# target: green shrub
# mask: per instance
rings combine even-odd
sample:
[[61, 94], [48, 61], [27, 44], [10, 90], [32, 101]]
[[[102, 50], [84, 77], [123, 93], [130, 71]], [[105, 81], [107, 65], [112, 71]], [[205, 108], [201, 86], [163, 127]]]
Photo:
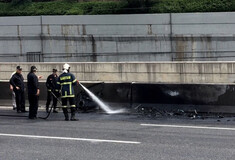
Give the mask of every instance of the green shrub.
[[108, 2], [81, 2], [79, 3], [74, 0], [65, 0], [45, 2], [49, 0], [40, 0], [44, 2], [31, 2], [31, 0], [13, 0], [12, 3], [0, 3], [0, 16], [24, 16], [47, 15], [80, 15], [87, 14], [85, 15], [104, 14], [122, 14], [145, 13], [171, 13], [198, 12], [212, 12], [231, 11], [235, 11], [235, 0], [123, 0], [119, 2], [110, 1]]
[[235, 0], [155, 0], [155, 4], [151, 7], [150, 12], [153, 13], [171, 13], [169, 12], [175, 13], [194, 12], [216, 12], [227, 11], [231, 11], [235, 10], [231, 7], [233, 3]]
[[[115, 14], [119, 13], [120, 10], [126, 6], [126, 3], [119, 3], [107, 2], [105, 3], [101, 2], [93, 3], [89, 2], [91, 3], [86, 3], [86, 5], [88, 5], [89, 10], [86, 10], [85, 14], [93, 14], [91, 15], [100, 14]], [[84, 2], [81, 6], [82, 10], [85, 4]]]
[[17, 5], [33, 2], [30, 0], [12, 0], [11, 3], [11, 5], [16, 6]]
[[66, 14], [67, 10], [68, 10], [72, 7], [72, 3], [60, 1], [58, 2], [44, 2], [32, 3], [28, 6], [25, 8], [31, 13], [33, 13], [33, 15], [62, 15]]

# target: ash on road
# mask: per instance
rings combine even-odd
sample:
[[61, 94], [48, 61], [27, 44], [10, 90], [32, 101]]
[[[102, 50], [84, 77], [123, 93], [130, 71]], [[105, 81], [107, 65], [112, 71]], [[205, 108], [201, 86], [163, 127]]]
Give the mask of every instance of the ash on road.
[[[80, 121], [76, 122], [70, 122], [63, 121], [63, 116], [61, 112], [57, 114], [52, 114], [48, 120], [28, 120], [24, 118], [0, 117], [0, 160], [30, 160], [34, 159], [41, 160], [116, 160], [190, 160], [188, 159], [199, 160], [217, 159], [221, 160], [234, 159], [235, 155], [235, 117], [221, 119], [219, 123], [216, 119], [197, 120], [169, 118], [159, 118], [153, 120], [136, 115], [110, 115], [94, 113], [83, 114], [79, 114]], [[0, 110], [0, 114], [16, 114], [11, 110]], [[41, 111], [39, 114], [43, 114]]]

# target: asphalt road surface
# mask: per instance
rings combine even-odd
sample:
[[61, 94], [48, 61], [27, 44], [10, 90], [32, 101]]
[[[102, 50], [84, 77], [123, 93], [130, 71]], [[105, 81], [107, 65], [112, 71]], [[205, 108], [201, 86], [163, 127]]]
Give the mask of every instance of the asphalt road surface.
[[[75, 122], [69, 121], [70, 122], [63, 121], [63, 116], [61, 112], [57, 114], [52, 114], [48, 120], [29, 120], [25, 118], [7, 117], [0, 117], [0, 160], [191, 160], [222, 160], [235, 159], [235, 118], [233, 117], [220, 119], [220, 123], [215, 119], [197, 120], [173, 118], [157, 118], [153, 120], [137, 115], [110, 115], [94, 113], [80, 114], [79, 117], [80, 121]], [[7, 114], [18, 115], [11, 110], [0, 110], [0, 114]]]

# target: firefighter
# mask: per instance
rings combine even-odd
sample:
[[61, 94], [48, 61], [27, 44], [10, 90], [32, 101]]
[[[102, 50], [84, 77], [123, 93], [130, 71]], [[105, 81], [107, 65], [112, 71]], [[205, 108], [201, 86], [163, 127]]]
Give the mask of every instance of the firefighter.
[[[53, 113], [58, 113], [56, 109], [57, 105], [57, 98], [54, 96], [57, 96], [58, 98], [59, 92], [58, 94], [57, 83], [58, 77], [57, 73], [57, 69], [53, 69], [53, 73], [52, 74], [48, 76], [46, 83], [47, 91], [47, 97], [46, 110], [48, 114], [49, 110], [49, 106], [52, 99], [53, 99]], [[53, 91], [53, 95], [52, 93]]]
[[63, 73], [59, 76], [58, 81], [57, 83], [61, 91], [61, 99], [63, 108], [63, 112], [65, 117], [65, 120], [68, 121], [69, 119], [68, 111], [67, 106], [67, 102], [69, 101], [71, 109], [71, 116], [70, 120], [73, 121], [79, 120], [75, 118], [76, 107], [75, 104], [75, 99], [74, 86], [77, 85], [78, 82], [75, 77], [71, 72], [70, 74], [70, 67], [67, 63], [63, 65]]
[[37, 69], [34, 65], [33, 67], [32, 65], [31, 70], [27, 76], [27, 80], [28, 80], [27, 84], [28, 88], [28, 98], [30, 106], [29, 107], [29, 114], [28, 118], [31, 119], [37, 119], [38, 103], [40, 91], [39, 88], [39, 84], [38, 79], [42, 77], [40, 77], [36, 76]]
[[22, 75], [22, 68], [19, 66], [17, 66], [16, 71], [16, 73], [12, 75], [12, 76], [10, 80], [10, 85], [12, 85], [14, 93], [15, 93], [15, 97], [17, 109], [17, 113], [24, 112], [26, 112], [25, 107], [25, 103], [24, 86], [24, 79]]

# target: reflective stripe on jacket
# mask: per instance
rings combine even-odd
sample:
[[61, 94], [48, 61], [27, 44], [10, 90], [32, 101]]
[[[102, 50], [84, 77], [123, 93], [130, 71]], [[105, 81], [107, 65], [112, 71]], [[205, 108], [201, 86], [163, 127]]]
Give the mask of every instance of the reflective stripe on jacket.
[[62, 98], [71, 97], [75, 97], [74, 89], [74, 85], [78, 84], [77, 83], [77, 80], [73, 74], [69, 73], [64, 73], [60, 75], [58, 79], [57, 84], [58, 84], [60, 89], [61, 89], [61, 96]]

